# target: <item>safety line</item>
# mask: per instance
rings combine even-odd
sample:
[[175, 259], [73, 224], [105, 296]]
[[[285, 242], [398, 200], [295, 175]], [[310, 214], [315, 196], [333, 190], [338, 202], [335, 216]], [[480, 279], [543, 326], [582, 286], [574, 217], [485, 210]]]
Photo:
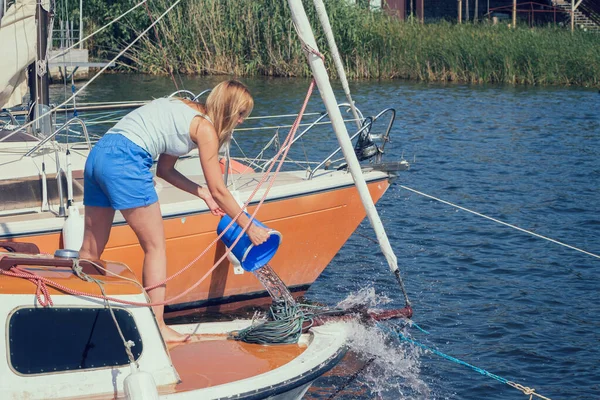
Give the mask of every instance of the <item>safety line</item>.
[[401, 188], [405, 189], [420, 195], [440, 202], [473, 214], [520, 231], [542, 239], [547, 240], [556, 244], [578, 251], [587, 255], [600, 259], [600, 255], [595, 254], [548, 237], [535, 233], [519, 227], [485, 215], [450, 202], [441, 199], [427, 194], [403, 185], [400, 185]]

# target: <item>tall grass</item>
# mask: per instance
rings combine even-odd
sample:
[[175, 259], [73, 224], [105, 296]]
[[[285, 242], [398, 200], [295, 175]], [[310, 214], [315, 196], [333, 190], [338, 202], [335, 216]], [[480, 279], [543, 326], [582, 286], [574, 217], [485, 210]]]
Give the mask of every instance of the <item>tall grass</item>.
[[[600, 86], [600, 35], [583, 32], [571, 32], [563, 28], [527, 28], [509, 29], [506, 25], [470, 24], [457, 25], [449, 23], [422, 24], [399, 21], [380, 12], [371, 12], [348, 4], [343, 0], [328, 0], [326, 4], [338, 46], [350, 79], [371, 78], [386, 79], [399, 78], [429, 81], [452, 81], [477, 83], [492, 82], [519, 84], [548, 84]], [[164, 74], [173, 69], [186, 74], [231, 74], [241, 76], [265, 75], [270, 76], [309, 76], [310, 72], [297, 35], [294, 29], [287, 3], [281, 0], [228, 1], [220, 0], [184, 1], [158, 25], [158, 40], [154, 34], [145, 37], [131, 55], [131, 68], [145, 73]], [[336, 75], [325, 40], [310, 2], [305, 2], [321, 52], [325, 54], [331, 77]], [[155, 12], [167, 6], [167, 0], [156, 0], [153, 5]]]

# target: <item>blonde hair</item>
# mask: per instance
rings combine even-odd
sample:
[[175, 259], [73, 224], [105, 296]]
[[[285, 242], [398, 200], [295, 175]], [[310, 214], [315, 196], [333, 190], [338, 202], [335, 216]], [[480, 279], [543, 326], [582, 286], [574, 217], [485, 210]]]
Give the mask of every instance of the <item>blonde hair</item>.
[[219, 140], [219, 149], [230, 140], [233, 130], [238, 124], [239, 119], [245, 119], [251, 112], [254, 105], [254, 101], [247, 87], [239, 81], [233, 80], [229, 80], [220, 83], [212, 89], [204, 105], [207, 115], [211, 118]]

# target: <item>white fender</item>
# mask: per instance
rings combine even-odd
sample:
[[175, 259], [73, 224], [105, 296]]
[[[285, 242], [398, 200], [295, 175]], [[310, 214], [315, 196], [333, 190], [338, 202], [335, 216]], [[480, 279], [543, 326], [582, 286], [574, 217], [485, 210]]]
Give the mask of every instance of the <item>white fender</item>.
[[79, 251], [83, 242], [84, 228], [84, 216], [80, 214], [77, 206], [74, 205], [68, 208], [69, 214], [65, 221], [62, 231], [63, 235], [63, 248], [71, 250]]
[[131, 367], [131, 374], [126, 377], [123, 384], [125, 397], [128, 400], [158, 400], [159, 398], [157, 389], [152, 374], [139, 370], [132, 362]]

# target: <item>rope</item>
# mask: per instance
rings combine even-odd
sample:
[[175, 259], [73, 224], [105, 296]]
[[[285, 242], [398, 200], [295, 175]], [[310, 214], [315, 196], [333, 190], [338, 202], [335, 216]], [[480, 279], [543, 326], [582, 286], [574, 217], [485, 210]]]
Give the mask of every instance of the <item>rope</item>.
[[596, 258], [600, 259], [600, 255], [595, 254], [581, 249], [553, 239], [524, 229], [519, 227], [502, 221], [485, 215], [466, 208], [452, 203], [427, 194], [403, 185], [400, 185], [400, 187], [420, 195], [426, 197], [462, 210], [487, 219], [492, 221], [509, 227], [531, 235], [554, 243], [577, 251]]
[[303, 323], [306, 317], [301, 308], [297, 305], [284, 302], [282, 303], [274, 303], [271, 307], [269, 311], [271, 319], [262, 321], [257, 324], [253, 324], [249, 327], [239, 331], [231, 332], [229, 336], [231, 339], [255, 344], [284, 344], [297, 343], [302, 331]]
[[52, 298], [50, 297], [46, 283], [45, 278], [38, 275], [17, 267], [10, 268], [15, 271], [0, 271], [1, 272], [6, 275], [22, 278], [28, 280], [36, 285], [36, 297], [39, 304], [43, 307], [52, 306], [53, 304]]
[[[534, 389], [521, 385], [489, 372], [483, 369], [443, 353], [436, 349], [428, 346], [410, 338], [409, 338], [400, 332], [392, 331], [394, 333], [401, 339], [405, 341], [448, 360], [467, 367], [481, 374], [492, 378], [500, 382], [508, 385], [522, 392], [526, 395], [530, 396], [530, 400], [535, 396], [544, 400], [552, 400], [547, 397], [536, 393]], [[376, 324], [385, 331], [391, 331], [381, 324]]]
[[297, 343], [302, 333], [313, 326], [315, 319], [328, 315], [340, 315], [348, 312], [348, 310], [338, 309], [333, 309], [326, 307], [307, 304], [292, 303], [288, 301], [277, 298], [273, 298], [273, 304], [270, 308], [266, 318], [257, 322], [253, 321], [252, 325], [239, 331], [230, 332], [229, 338], [235, 340], [256, 344], [284, 344]]
[[[126, 340], [114, 313], [114, 311], [110, 303], [105, 298], [105, 306], [108, 308], [114, 323], [121, 338], [127, 355], [129, 360], [130, 364], [135, 364], [139, 369], [139, 365], [135, 359], [131, 350], [131, 348], [136, 344], [130, 340]], [[103, 286], [104, 282], [98, 279], [94, 278], [83, 272], [83, 268], [80, 266], [79, 259], [75, 259], [73, 264], [72, 269], [77, 276], [81, 279], [88, 282], [96, 283], [98, 286], [103, 296], [106, 298], [106, 294]]]

